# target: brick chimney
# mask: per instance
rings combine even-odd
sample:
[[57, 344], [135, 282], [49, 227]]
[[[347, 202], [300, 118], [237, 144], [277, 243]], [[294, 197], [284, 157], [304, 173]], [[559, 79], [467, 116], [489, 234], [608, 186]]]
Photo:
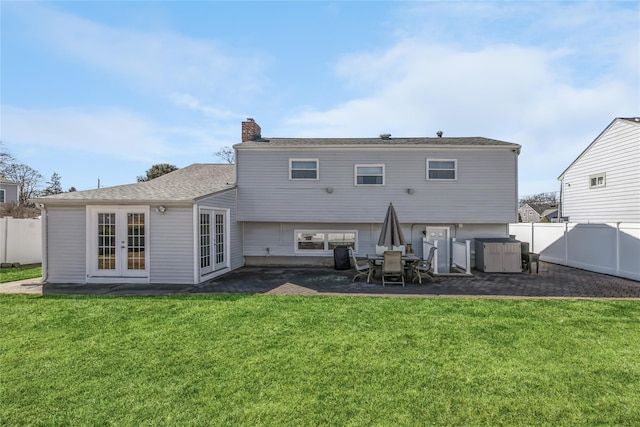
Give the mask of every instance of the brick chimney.
[[248, 118], [242, 122], [242, 142], [251, 141], [261, 137], [261, 127], [257, 124], [253, 118]]

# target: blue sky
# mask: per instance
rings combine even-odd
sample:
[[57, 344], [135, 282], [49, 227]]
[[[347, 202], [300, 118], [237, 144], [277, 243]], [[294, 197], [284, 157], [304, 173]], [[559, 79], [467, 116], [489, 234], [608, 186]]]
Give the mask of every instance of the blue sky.
[[559, 190], [557, 177], [615, 117], [640, 116], [640, 2], [311, 2], [117, 1], [29, 2], [1, 1], [0, 134], [4, 147], [20, 161], [39, 171], [47, 181], [55, 171], [62, 177], [62, 188], [90, 189], [98, 187], [131, 183], [155, 163], [170, 163], [182, 168], [192, 163], [221, 163], [214, 155], [220, 148], [240, 142], [240, 121], [253, 116], [266, 137], [375, 137], [384, 132], [397, 136], [433, 136], [441, 129], [445, 136], [480, 136], [522, 144], [519, 162], [519, 194], [524, 195]]

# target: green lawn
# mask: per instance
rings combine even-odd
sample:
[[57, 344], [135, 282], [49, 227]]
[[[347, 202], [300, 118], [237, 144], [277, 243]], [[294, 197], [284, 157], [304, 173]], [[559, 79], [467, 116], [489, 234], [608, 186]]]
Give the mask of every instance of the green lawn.
[[27, 279], [38, 278], [42, 276], [42, 268], [38, 266], [39, 267], [22, 267], [4, 268], [0, 268], [0, 283], [3, 283]]
[[0, 295], [0, 425], [121, 426], [158, 425], [279, 426], [550, 425], [640, 425], [640, 301], [445, 299], [333, 297], [234, 296], [134, 298]]

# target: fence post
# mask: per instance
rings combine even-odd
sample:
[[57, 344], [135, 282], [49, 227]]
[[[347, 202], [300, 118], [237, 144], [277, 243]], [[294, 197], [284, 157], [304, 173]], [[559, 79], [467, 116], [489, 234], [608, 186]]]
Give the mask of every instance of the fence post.
[[616, 273], [616, 276], [619, 276], [620, 270], [620, 222], [619, 222], [617, 223], [616, 224], [616, 246], [615, 259], [616, 265], [615, 269]]
[[3, 225], [0, 228], [4, 233], [3, 240], [2, 238], [3, 243], [2, 252], [2, 258], [0, 262], [5, 263], [7, 262], [8, 238], [8, 221], [9, 217], [5, 217], [0, 219], [4, 220], [3, 221]]
[[433, 243], [434, 247], [436, 248], [435, 251], [432, 264], [433, 266], [433, 271], [434, 275], [437, 275], [438, 273], [438, 246], [438, 240], [434, 240]]
[[569, 240], [568, 223], [564, 223], [564, 230], [563, 234], [564, 236], [565, 250], [565, 254], [564, 265], [570, 265], [568, 264], [569, 254]]
[[471, 258], [470, 254], [471, 248], [470, 250], [471, 245], [471, 241], [470, 240], [466, 240], [465, 242], [466, 248], [466, 274], [469, 275], [471, 274], [471, 270], [470, 259]]

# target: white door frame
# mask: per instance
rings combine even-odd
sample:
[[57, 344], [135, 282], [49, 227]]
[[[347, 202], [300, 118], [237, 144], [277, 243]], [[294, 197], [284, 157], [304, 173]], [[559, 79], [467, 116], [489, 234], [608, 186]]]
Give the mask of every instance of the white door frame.
[[[121, 282], [125, 278], [127, 282], [148, 283], [150, 279], [149, 234], [149, 206], [86, 206], [86, 266], [87, 282], [100, 283], [112, 283]], [[111, 218], [114, 229], [111, 241], [100, 240], [98, 233], [98, 214], [112, 214]], [[113, 260], [114, 264], [112, 269], [101, 269], [98, 260], [99, 244], [110, 246], [116, 252]], [[143, 222], [143, 227], [142, 239], [128, 233], [128, 214], [142, 214]], [[135, 249], [144, 253], [141, 258], [130, 259], [129, 255]], [[130, 262], [136, 265], [144, 268], [128, 268]]]
[[[224, 209], [213, 207], [203, 206], [199, 206], [196, 210], [196, 236], [195, 240], [196, 250], [196, 273], [197, 278], [196, 283], [201, 282], [205, 277], [210, 278], [219, 275], [221, 270], [230, 268], [230, 225], [229, 221], [230, 213], [230, 209]], [[201, 214], [209, 215], [209, 231], [210, 235], [209, 246], [209, 261], [203, 261], [203, 247], [201, 244]], [[216, 218], [220, 218], [219, 215], [222, 215], [222, 224], [216, 224]], [[222, 238], [222, 242], [217, 242], [216, 238]], [[222, 230], [222, 234], [218, 233]]]
[[439, 225], [435, 226], [426, 225], [426, 238], [428, 242], [438, 241], [438, 257], [437, 261], [439, 273], [450, 273], [450, 253], [451, 249], [450, 228], [449, 226], [443, 226]]

